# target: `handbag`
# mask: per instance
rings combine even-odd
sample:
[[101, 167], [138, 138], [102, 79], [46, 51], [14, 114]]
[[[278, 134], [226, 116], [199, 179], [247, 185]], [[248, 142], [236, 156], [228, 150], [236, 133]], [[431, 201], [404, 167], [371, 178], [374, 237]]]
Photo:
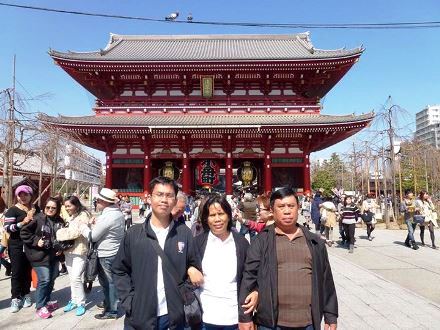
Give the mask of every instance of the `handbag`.
[[89, 244], [88, 251], [86, 257], [85, 267], [84, 274], [84, 282], [87, 283], [93, 282], [96, 278], [98, 274], [98, 266], [99, 264], [98, 253], [94, 243], [92, 241], [91, 232], [89, 232], [88, 238]]
[[56, 230], [54, 234], [53, 243], [53, 248], [57, 251], [64, 251], [69, 249], [73, 247], [74, 245], [75, 240], [70, 240], [60, 241], [56, 239], [56, 231], [63, 228], [67, 228], [69, 227], [69, 223], [67, 222], [62, 226], [58, 228], [56, 228]]
[[203, 311], [201, 303], [200, 298], [196, 289], [191, 283], [185, 282], [179, 277], [177, 272], [174, 266], [170, 261], [159, 244], [157, 240], [150, 239], [152, 245], [154, 249], [158, 255], [162, 260], [164, 268], [172, 277], [178, 285], [179, 292], [182, 298], [184, 305], [185, 323], [190, 327], [195, 327], [199, 326], [202, 322], [202, 317]]
[[423, 224], [425, 221], [425, 217], [424, 215], [416, 214], [415, 214], [413, 218], [414, 219], [414, 223], [419, 224]]
[[373, 213], [369, 211], [365, 211], [367, 212], [363, 212], [360, 216], [362, 220], [366, 223], [369, 223], [373, 221]]

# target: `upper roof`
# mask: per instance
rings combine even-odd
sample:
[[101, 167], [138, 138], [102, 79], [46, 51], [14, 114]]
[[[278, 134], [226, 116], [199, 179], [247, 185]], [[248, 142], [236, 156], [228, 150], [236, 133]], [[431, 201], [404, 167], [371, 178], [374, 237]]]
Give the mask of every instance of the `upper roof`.
[[61, 52], [50, 49], [49, 53], [52, 57], [61, 59], [83, 61], [127, 62], [152, 61], [207, 61], [278, 60], [303, 60], [343, 58], [358, 55], [364, 51], [362, 47], [349, 50], [345, 49], [327, 50], [315, 49], [310, 39], [309, 32], [289, 35], [126, 35], [110, 34], [110, 39], [106, 47], [97, 51], [87, 52]]

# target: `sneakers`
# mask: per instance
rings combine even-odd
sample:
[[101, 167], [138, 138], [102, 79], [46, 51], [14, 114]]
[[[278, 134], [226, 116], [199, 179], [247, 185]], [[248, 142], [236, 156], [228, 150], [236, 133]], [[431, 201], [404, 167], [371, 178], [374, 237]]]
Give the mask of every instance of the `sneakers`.
[[113, 319], [117, 319], [118, 317], [117, 313], [106, 312], [108, 313], [97, 314], [93, 317], [95, 317], [95, 319], [102, 320]]
[[77, 308], [77, 305], [71, 301], [70, 300], [66, 306], [65, 306], [63, 310], [65, 311], [63, 312], [68, 312], [72, 311], [72, 310]]
[[350, 244], [349, 247], [349, 253], [353, 253], [354, 251], [354, 245]]
[[85, 305], [79, 305], [76, 310], [76, 314], [74, 315], [78, 316], [82, 316], [85, 313], [86, 309], [85, 310]]
[[23, 300], [23, 308], [28, 308], [32, 306], [32, 302], [31, 298], [29, 294], [25, 295], [25, 296]]
[[97, 308], [100, 309], [105, 309], [104, 301], [103, 303], [102, 301], [97, 303]]
[[59, 308], [59, 305], [57, 301], [49, 301], [46, 306], [49, 312], [51, 313]]
[[43, 319], [47, 319], [51, 317], [52, 317], [52, 315], [50, 311], [48, 310], [46, 306], [37, 310], [36, 315]]
[[11, 300], [10, 312], [15, 313], [19, 311], [21, 307], [21, 299], [15, 298]]
[[367, 240], [372, 241], [373, 238], [371, 236], [367, 238], [369, 239]]

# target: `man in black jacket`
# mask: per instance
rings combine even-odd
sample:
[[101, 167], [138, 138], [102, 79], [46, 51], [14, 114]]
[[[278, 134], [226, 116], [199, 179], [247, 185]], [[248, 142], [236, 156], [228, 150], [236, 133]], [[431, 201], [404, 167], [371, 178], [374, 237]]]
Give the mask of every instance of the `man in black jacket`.
[[125, 329], [156, 329], [160, 330], [171, 329], [183, 330], [185, 322], [182, 297], [179, 292], [178, 285], [169, 271], [162, 266], [163, 262], [154, 249], [152, 241], [157, 241], [176, 270], [179, 276], [184, 280], [190, 267], [194, 267], [201, 270], [200, 258], [195, 249], [191, 232], [187, 226], [173, 221], [171, 211], [175, 205], [178, 188], [174, 180], [163, 177], [157, 177], [150, 182], [150, 188], [151, 194], [148, 199], [152, 209], [144, 224], [135, 225], [129, 228], [121, 244], [112, 268], [115, 284], [121, 301], [121, 305], [126, 314], [125, 323]]
[[[257, 289], [259, 296], [259, 302], [254, 320], [260, 329], [303, 329], [307, 330], [320, 329], [321, 320], [324, 315], [325, 329], [336, 329], [338, 313], [338, 306], [336, 292], [324, 240], [312, 233], [297, 224], [298, 212], [298, 198], [292, 189], [282, 188], [272, 194], [270, 203], [274, 218], [275, 224], [267, 227], [260, 233], [252, 243], [248, 251], [240, 292], [240, 302], [243, 306], [245, 299], [250, 292]], [[240, 329], [253, 329], [252, 317], [241, 312], [239, 317], [240, 321]]]

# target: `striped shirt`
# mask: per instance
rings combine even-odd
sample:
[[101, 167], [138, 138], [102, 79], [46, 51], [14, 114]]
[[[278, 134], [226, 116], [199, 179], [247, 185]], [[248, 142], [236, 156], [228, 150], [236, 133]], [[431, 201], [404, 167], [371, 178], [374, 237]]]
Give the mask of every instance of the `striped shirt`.
[[342, 219], [342, 223], [347, 224], [355, 224], [357, 221], [358, 216], [359, 218], [359, 211], [358, 207], [354, 204], [350, 204], [342, 208], [342, 216], [341, 214]]
[[27, 213], [16, 206], [12, 206], [6, 211], [5, 215], [4, 224], [4, 228], [6, 232], [10, 233], [10, 239], [20, 239], [20, 228], [16, 225], [19, 223], [27, 216]]

